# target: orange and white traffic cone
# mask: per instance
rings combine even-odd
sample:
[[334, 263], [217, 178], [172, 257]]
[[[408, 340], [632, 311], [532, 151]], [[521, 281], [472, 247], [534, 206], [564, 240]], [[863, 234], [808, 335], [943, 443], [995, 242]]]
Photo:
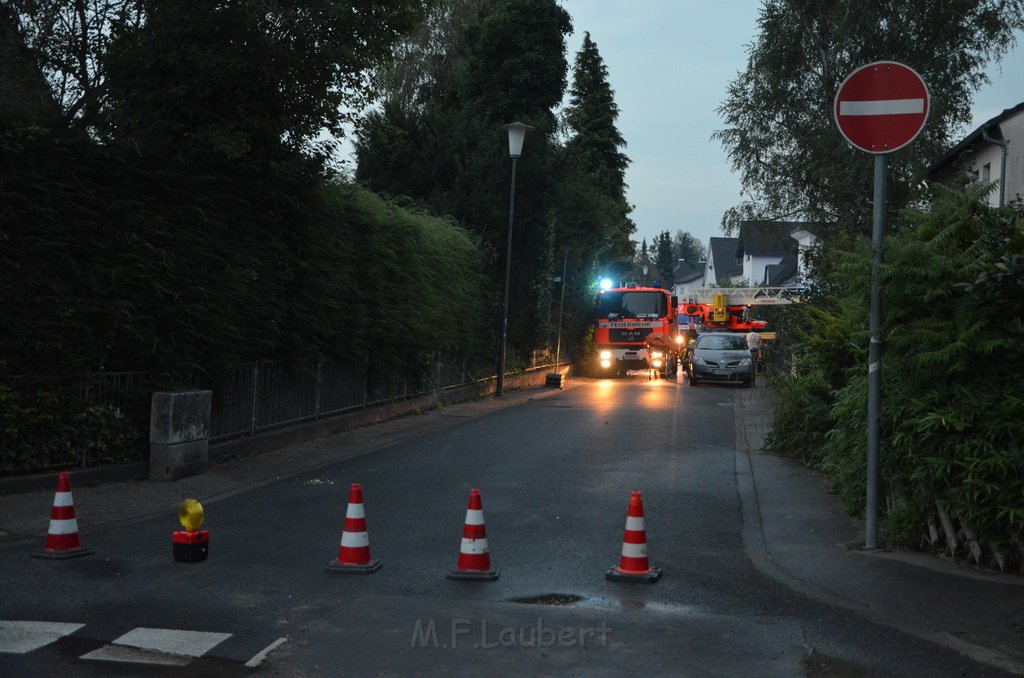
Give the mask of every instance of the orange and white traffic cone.
[[472, 489], [470, 493], [457, 565], [448, 575], [449, 579], [492, 581], [500, 577], [499, 569], [492, 567], [488, 547], [484, 517], [479, 489]]
[[91, 550], [82, 548], [80, 544], [70, 481], [70, 474], [66, 472], [61, 472], [58, 477], [58, 481], [51, 513], [51, 517], [45, 547], [43, 553], [33, 553], [32, 557], [52, 559], [66, 559], [92, 554]]
[[641, 492], [633, 491], [630, 498], [620, 562], [618, 566], [611, 568], [606, 574], [606, 579], [610, 581], [631, 582], [646, 582], [651, 583], [657, 581], [661, 575], [661, 570], [650, 566], [647, 554], [646, 535], [644, 525], [644, 518]]
[[374, 573], [382, 567], [381, 561], [372, 559], [370, 551], [361, 486], [358, 482], [351, 485], [345, 521], [337, 559], [329, 563], [328, 567], [330, 571], [364, 574]]

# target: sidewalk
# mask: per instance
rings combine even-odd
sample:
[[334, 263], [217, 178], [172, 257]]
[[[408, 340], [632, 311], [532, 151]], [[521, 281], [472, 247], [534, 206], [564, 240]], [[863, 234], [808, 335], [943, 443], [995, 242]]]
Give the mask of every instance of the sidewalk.
[[744, 544], [759, 570], [791, 588], [820, 601], [842, 607], [868, 619], [965, 654], [976, 661], [1019, 675], [1024, 675], [1024, 578], [978, 570], [932, 555], [900, 550], [864, 551], [864, 522], [847, 516], [838, 497], [828, 492], [820, 475], [796, 463], [765, 452], [763, 446], [774, 408], [774, 400], [763, 379], [758, 386], [742, 395], [736, 406], [737, 438], [736, 462], [744, 515]]

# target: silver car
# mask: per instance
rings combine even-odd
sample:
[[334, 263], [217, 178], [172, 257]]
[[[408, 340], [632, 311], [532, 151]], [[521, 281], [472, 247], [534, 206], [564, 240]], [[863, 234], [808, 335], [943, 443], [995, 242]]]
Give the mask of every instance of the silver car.
[[703, 381], [741, 382], [748, 387], [754, 386], [755, 370], [750, 350], [743, 335], [728, 333], [707, 333], [699, 336], [688, 357], [686, 369], [691, 387]]

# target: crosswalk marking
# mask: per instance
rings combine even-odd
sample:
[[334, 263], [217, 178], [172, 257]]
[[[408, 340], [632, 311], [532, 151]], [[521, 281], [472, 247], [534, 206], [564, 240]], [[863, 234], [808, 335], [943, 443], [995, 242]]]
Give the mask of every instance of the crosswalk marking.
[[287, 641], [287, 637], [282, 637], [273, 642], [246, 662], [245, 666], [249, 668], [255, 668], [261, 665], [262, 663], [272, 651]]
[[0, 620], [0, 653], [17, 654], [24, 654], [48, 645], [82, 628], [85, 624], [54, 622], [20, 621], [12, 621]]
[[217, 645], [229, 638], [233, 634], [156, 628], [138, 627], [114, 640], [108, 645], [86, 654], [80, 658], [89, 660], [110, 661], [170, 665], [185, 665], [193, 658], [200, 657]]

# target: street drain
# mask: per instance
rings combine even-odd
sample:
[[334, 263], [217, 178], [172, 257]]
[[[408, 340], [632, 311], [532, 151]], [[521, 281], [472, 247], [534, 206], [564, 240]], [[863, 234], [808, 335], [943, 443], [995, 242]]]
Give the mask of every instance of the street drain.
[[559, 606], [568, 606], [578, 603], [584, 599], [583, 597], [575, 594], [553, 593], [548, 593], [535, 596], [514, 598], [508, 600], [510, 602], [520, 604]]

